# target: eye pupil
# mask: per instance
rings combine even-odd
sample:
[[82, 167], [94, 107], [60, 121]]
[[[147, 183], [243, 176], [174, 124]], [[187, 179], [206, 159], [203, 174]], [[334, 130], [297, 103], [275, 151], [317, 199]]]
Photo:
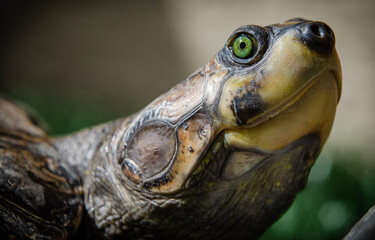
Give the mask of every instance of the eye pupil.
[[245, 35], [239, 35], [234, 41], [232, 46], [232, 50], [235, 56], [242, 59], [248, 58], [251, 56], [253, 48], [253, 43], [250, 37], [249, 37]]

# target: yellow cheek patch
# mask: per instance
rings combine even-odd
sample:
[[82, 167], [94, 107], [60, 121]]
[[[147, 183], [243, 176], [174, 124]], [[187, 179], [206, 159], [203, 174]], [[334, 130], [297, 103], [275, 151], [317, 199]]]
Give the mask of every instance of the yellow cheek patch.
[[305, 86], [314, 75], [318, 75], [323, 68], [321, 64], [325, 61], [318, 57], [317, 54], [308, 49], [302, 42], [296, 39], [295, 34], [292, 32], [281, 37], [275, 44], [264, 69], [265, 76], [262, 82], [262, 86], [259, 90], [259, 94], [269, 106], [274, 106], [285, 101]]
[[329, 134], [334, 119], [338, 96], [336, 76], [331, 72], [327, 72], [312, 80], [314, 83], [305, 93], [305, 94], [294, 103], [276, 116], [263, 123], [251, 128], [239, 128], [225, 131], [225, 137], [230, 146], [242, 149], [247, 149], [254, 148], [261, 149], [265, 151], [276, 151], [288, 145], [303, 136], [314, 133], [319, 134], [321, 143], [323, 145]]

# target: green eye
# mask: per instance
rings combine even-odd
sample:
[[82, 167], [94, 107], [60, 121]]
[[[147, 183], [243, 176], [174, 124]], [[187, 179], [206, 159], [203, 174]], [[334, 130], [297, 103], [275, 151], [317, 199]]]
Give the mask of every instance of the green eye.
[[233, 52], [237, 57], [242, 59], [244, 58], [248, 58], [250, 55], [252, 51], [253, 47], [253, 43], [251, 39], [248, 37], [243, 35], [236, 38], [233, 44]]

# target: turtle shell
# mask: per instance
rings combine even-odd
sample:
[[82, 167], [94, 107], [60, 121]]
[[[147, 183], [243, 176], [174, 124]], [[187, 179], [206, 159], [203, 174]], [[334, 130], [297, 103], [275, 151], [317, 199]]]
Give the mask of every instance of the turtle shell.
[[8, 101], [0, 98], [0, 224], [0, 239], [66, 239], [76, 232], [82, 215], [82, 202], [80, 182], [77, 176], [65, 164], [61, 162], [55, 149], [50, 143], [49, 139], [42, 130], [32, 124], [23, 110], [17, 107]]

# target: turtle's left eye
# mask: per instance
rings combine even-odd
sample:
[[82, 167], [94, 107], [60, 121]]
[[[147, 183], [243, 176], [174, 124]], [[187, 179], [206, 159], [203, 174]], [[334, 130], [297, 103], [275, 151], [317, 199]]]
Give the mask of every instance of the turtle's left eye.
[[246, 67], [255, 63], [262, 59], [263, 55], [266, 51], [268, 47], [269, 31], [268, 29], [253, 25], [246, 25], [239, 28], [234, 32], [230, 36], [227, 41], [222, 51], [220, 51], [219, 57], [223, 62], [232, 66], [239, 67]]
[[253, 48], [253, 42], [250, 37], [243, 34], [239, 36], [233, 41], [232, 50], [235, 56], [242, 59], [248, 58], [252, 56]]

